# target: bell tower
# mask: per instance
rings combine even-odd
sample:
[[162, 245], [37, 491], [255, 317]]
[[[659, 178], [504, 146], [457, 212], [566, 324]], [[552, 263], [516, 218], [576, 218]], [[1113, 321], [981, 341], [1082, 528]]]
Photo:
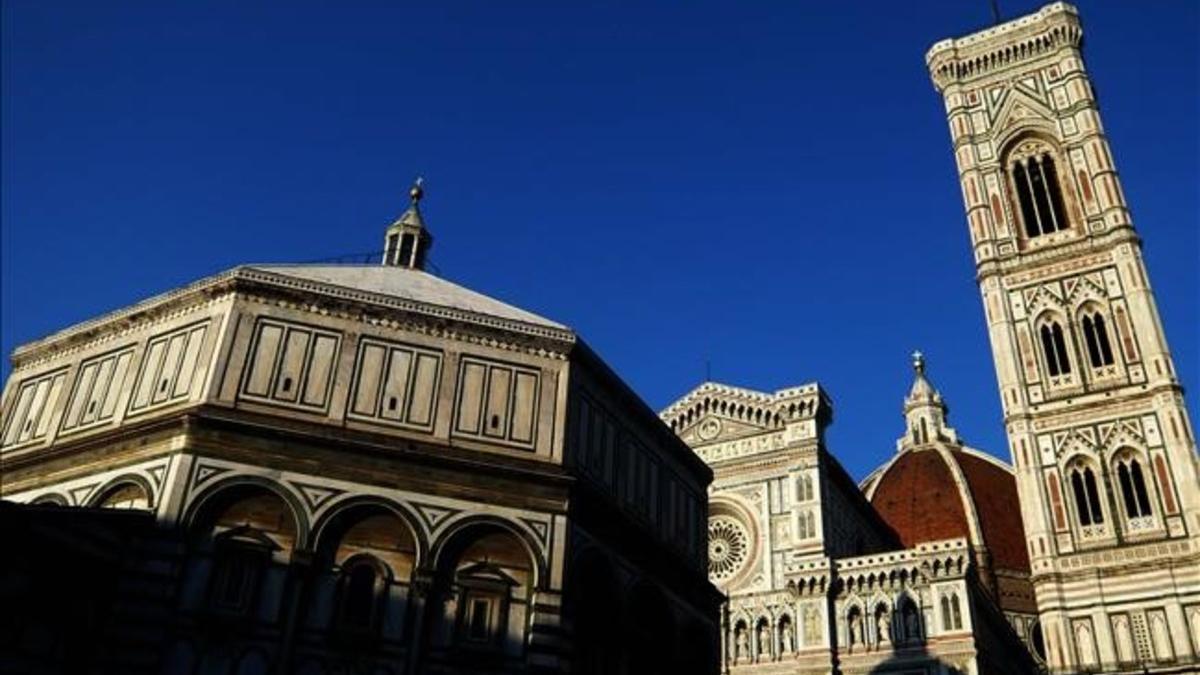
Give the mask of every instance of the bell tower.
[[1195, 439], [1142, 257], [1139, 235], [1134, 228], [1081, 52], [1083, 32], [1076, 8], [1056, 2], [1033, 13], [960, 38], [937, 42], [925, 57], [935, 86], [944, 99], [1019, 491], [1046, 656], [1051, 672], [1190, 672], [1200, 661], [1200, 490]]

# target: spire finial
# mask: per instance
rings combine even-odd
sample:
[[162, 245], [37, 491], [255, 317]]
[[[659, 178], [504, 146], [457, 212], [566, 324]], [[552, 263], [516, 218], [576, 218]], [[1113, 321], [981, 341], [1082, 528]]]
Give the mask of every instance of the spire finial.
[[918, 376], [924, 376], [925, 366], [925, 358], [922, 352], [917, 350], [912, 353], [913, 367]]
[[416, 206], [424, 196], [423, 185], [423, 177], [418, 176], [415, 180], [413, 185], [410, 189], [409, 194], [412, 205]]

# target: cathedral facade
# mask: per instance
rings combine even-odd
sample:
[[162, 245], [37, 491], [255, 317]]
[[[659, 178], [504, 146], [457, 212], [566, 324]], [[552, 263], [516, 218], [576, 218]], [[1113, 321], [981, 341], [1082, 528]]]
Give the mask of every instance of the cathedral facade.
[[1056, 2], [1032, 14], [932, 46], [925, 59], [947, 115], [1009, 441], [1008, 464], [960, 439], [923, 355], [915, 354], [894, 455], [860, 482], [849, 476], [826, 441], [834, 400], [817, 382], [770, 392], [706, 381], [655, 415], [570, 328], [425, 272], [431, 241], [415, 186], [409, 208], [385, 230], [382, 258], [370, 264], [246, 265], [198, 281], [17, 348], [0, 405], [0, 521], [7, 541], [25, 542], [0, 556], [0, 605], [25, 609], [0, 615], [0, 671], [182, 673], [189, 675], [471, 673], [896, 673], [938, 675], [1197, 672], [1200, 668], [1200, 480], [1195, 437], [1081, 53], [1082, 29], [1075, 7]]
[[926, 58], [935, 86], [944, 97], [1010, 444], [1011, 465], [964, 445], [947, 422], [945, 403], [926, 377], [924, 359], [915, 354], [916, 381], [903, 403], [905, 426], [894, 457], [855, 486], [824, 443], [822, 430], [832, 417], [831, 401], [816, 383], [771, 393], [706, 382], [664, 410], [660, 417], [714, 469], [709, 526], [709, 576], [727, 595], [722, 627], [722, 666], [726, 672], [851, 673], [1197, 672], [1200, 667], [1200, 498], [1196, 444], [1130, 217], [1083, 63], [1081, 26], [1076, 8], [1057, 2], [1029, 15], [931, 47]]
[[924, 357], [914, 356], [915, 381], [903, 404], [905, 422], [894, 457], [856, 485], [824, 442], [824, 430], [832, 420], [832, 402], [818, 384], [809, 384], [770, 393], [705, 382], [662, 412], [662, 418], [715, 470], [709, 505], [709, 575], [729, 598], [723, 612], [722, 666], [725, 672], [808, 673], [1030, 673], [1038, 669], [1038, 626], [1020, 513], [1014, 510], [1018, 485], [1009, 466], [962, 443], [947, 420], [947, 406], [926, 377]]

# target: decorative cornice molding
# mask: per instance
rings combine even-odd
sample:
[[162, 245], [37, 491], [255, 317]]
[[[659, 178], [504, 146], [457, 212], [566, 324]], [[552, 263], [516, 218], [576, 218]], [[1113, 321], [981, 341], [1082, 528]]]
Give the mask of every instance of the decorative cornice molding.
[[[12, 356], [14, 372], [125, 336], [151, 326], [223, 301], [236, 294], [254, 301], [362, 321], [503, 349], [564, 360], [578, 339], [572, 331], [374, 293], [295, 278], [240, 266], [80, 323], [16, 348]], [[370, 310], [376, 308], [397, 312], [396, 316], [370, 316]], [[330, 306], [330, 301], [356, 306], [354, 310]], [[298, 294], [311, 294], [309, 298], [297, 298]]]
[[931, 46], [926, 55], [926, 62], [936, 88], [941, 91], [951, 84], [980, 78], [1056, 52], [1062, 47], [1077, 48], [1082, 44], [1083, 32], [1076, 7], [1066, 3], [1058, 2], [1045, 6], [1036, 12], [960, 38], [943, 40]]

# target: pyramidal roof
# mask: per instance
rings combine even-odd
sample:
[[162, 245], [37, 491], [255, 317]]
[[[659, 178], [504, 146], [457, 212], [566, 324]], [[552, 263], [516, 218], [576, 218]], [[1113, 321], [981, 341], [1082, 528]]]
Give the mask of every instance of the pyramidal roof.
[[240, 269], [258, 271], [358, 291], [404, 299], [424, 304], [443, 307], [560, 330], [569, 331], [567, 326], [417, 269], [374, 264], [368, 265], [290, 264], [257, 264], [244, 266]]

